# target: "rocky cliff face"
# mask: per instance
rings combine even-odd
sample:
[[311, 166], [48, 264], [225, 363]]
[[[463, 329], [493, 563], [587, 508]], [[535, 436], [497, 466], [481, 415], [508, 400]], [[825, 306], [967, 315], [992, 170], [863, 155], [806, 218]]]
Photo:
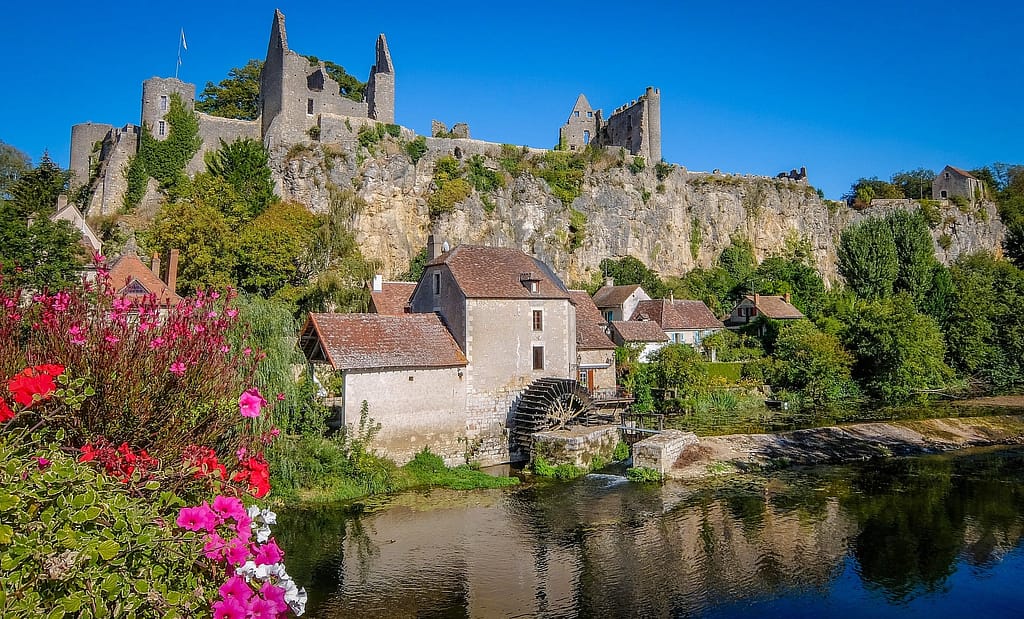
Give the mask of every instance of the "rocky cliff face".
[[[650, 165], [634, 172], [628, 165], [632, 158], [610, 153], [588, 167], [579, 196], [570, 205], [586, 219], [578, 229], [570, 229], [571, 210], [553, 195], [546, 182], [532, 174], [506, 175], [506, 185], [484, 196], [475, 191], [453, 211], [432, 222], [426, 200], [434, 188], [432, 176], [436, 160], [450, 154], [465, 163], [472, 155], [482, 155], [488, 167], [498, 170], [501, 146], [476, 140], [427, 138], [427, 152], [415, 165], [401, 146], [412, 136], [403, 134], [401, 138], [386, 138], [368, 148], [359, 146], [355, 132], [338, 144], [312, 144], [273, 149], [271, 164], [281, 197], [305, 203], [315, 211], [325, 211], [339, 192], [349, 188], [365, 200], [366, 206], [352, 215], [352, 226], [365, 255], [380, 260], [388, 277], [403, 272], [433, 230], [451, 244], [466, 243], [520, 247], [552, 265], [568, 282], [589, 278], [603, 258], [633, 255], [664, 275], [682, 274], [697, 266], [710, 266], [735, 234], [752, 241], [759, 259], [777, 252], [796, 239], [809, 241], [821, 273], [829, 280], [836, 280], [836, 246], [842, 229], [854, 222], [899, 208], [915, 209], [921, 206], [913, 201], [889, 201], [861, 212], [821, 200], [808, 184], [784, 179], [689, 172], [677, 166], [659, 173]], [[947, 263], [962, 253], [983, 249], [997, 251], [1005, 233], [991, 202], [962, 210], [952, 205], [929, 204], [937, 255]], [[542, 151], [531, 151], [526, 157], [539, 157]]]

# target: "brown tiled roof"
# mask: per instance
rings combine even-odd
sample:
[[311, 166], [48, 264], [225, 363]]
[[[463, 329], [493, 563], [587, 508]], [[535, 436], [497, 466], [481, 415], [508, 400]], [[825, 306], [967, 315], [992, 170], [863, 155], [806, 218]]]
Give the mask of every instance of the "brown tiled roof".
[[616, 347], [607, 335], [604, 328], [606, 323], [600, 312], [587, 292], [582, 290], [569, 290], [571, 302], [576, 306], [576, 326], [577, 348], [581, 350], [591, 350], [612, 349]]
[[677, 300], [657, 299], [655, 300], [641, 301], [633, 313], [632, 320], [647, 319], [656, 322], [664, 331], [724, 328], [724, 325], [701, 300]]
[[[756, 307], [759, 314], [772, 319], [793, 319], [804, 318], [804, 316], [797, 308], [787, 301], [781, 296], [759, 295]], [[754, 301], [754, 295], [745, 295], [745, 298]]]
[[[447, 265], [463, 294], [468, 298], [520, 298], [569, 299], [568, 291], [562, 282], [547, 265], [518, 249], [460, 245], [431, 261], [427, 266]], [[533, 294], [523, 282], [526, 278], [538, 280], [538, 291]]]
[[418, 313], [401, 315], [371, 314], [310, 314], [299, 340], [307, 358], [311, 356], [318, 342], [327, 360], [336, 370], [387, 368], [422, 368], [463, 366], [467, 364], [466, 358], [436, 313]]
[[382, 282], [381, 291], [371, 291], [371, 312], [381, 314], [399, 315], [405, 313], [406, 306], [416, 286], [416, 282]]
[[946, 167], [963, 176], [969, 178], [976, 178], [970, 173], [961, 169], [957, 168], [953, 166], [946, 166]]
[[621, 339], [625, 342], [660, 342], [667, 341], [668, 337], [656, 322], [650, 320], [638, 321], [613, 321], [609, 323], [612, 329], [618, 333]]
[[158, 302], [163, 305], [175, 305], [181, 301], [181, 297], [170, 291], [165, 283], [133, 253], [125, 253], [109, 268], [109, 280], [116, 293], [121, 296], [136, 298], [152, 294], [156, 295]]
[[593, 300], [597, 307], [603, 308], [621, 306], [629, 297], [635, 291], [641, 286], [637, 284], [630, 285], [606, 286], [599, 289], [594, 295]]

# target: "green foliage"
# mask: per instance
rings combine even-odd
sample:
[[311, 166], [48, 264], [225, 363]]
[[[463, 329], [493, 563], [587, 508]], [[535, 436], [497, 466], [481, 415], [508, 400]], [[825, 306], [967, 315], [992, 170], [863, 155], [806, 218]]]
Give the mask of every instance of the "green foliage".
[[197, 111], [220, 117], [247, 120], [256, 120], [260, 114], [258, 105], [261, 71], [264, 62], [251, 58], [245, 66], [232, 68], [229, 72], [228, 76], [218, 84], [208, 81], [195, 105]]
[[50, 216], [54, 214], [58, 195], [66, 189], [69, 175], [44, 155], [35, 169], [22, 173], [10, 189], [11, 200], [0, 202], [0, 264], [3, 268], [3, 285], [7, 287], [25, 287], [35, 290], [63, 288], [78, 278], [77, 270], [85, 258], [79, 232], [67, 221], [51, 221]]
[[940, 248], [944, 250], [944, 251], [948, 251], [952, 245], [953, 238], [947, 233], [943, 233], [939, 238], [937, 242]]
[[315, 56], [305, 56], [309, 62], [310, 66], [315, 66], [322, 63], [329, 77], [339, 84], [339, 94], [354, 101], [359, 102], [363, 101], [365, 95], [366, 83], [360, 81], [347, 73], [343, 66], [337, 64], [331, 61], [321, 61]]
[[426, 138], [421, 135], [406, 144], [404, 148], [405, 151], [412, 161], [415, 166], [427, 151]]
[[549, 151], [542, 156], [536, 173], [541, 178], [545, 180], [553, 194], [567, 207], [571, 205], [574, 200], [581, 195], [583, 181], [587, 162], [586, 156], [583, 152]]
[[757, 268], [753, 276], [754, 288], [761, 294], [783, 295], [787, 293], [791, 294], [791, 301], [804, 315], [813, 319], [817, 317], [826, 291], [824, 282], [816, 269], [803, 260], [795, 259], [787, 259], [780, 256], [773, 256], [765, 259]]
[[320, 140], [321, 134], [321, 129], [319, 125], [313, 125], [306, 132], [310, 139], [316, 141]]
[[842, 232], [837, 250], [839, 272], [845, 279], [849, 287], [859, 296], [869, 299], [878, 299], [890, 296], [899, 270], [897, 251], [891, 229], [883, 219], [871, 218], [846, 229]]
[[472, 194], [472, 187], [466, 180], [459, 178], [445, 183], [441, 186], [428, 197], [427, 203], [431, 219], [436, 219], [442, 215], [454, 211], [456, 205], [467, 199]]
[[543, 477], [553, 478], [559, 480], [573, 480], [586, 474], [588, 470], [584, 468], [576, 466], [570, 463], [563, 463], [556, 466], [549, 464], [543, 456], [539, 455], [535, 455], [531, 466], [534, 474]]
[[702, 241], [702, 229], [700, 221], [696, 216], [691, 219], [691, 226], [689, 247], [691, 256], [693, 260], [698, 260], [700, 249]]
[[499, 164], [502, 169], [512, 176], [517, 177], [521, 175], [525, 172], [526, 168], [525, 158], [528, 151], [526, 147], [520, 147], [509, 144], [502, 144], [499, 159]]
[[756, 262], [753, 245], [748, 239], [734, 235], [729, 245], [723, 250], [718, 259], [717, 264], [725, 270], [729, 277], [744, 289], [748, 289], [748, 284], [756, 268]]
[[820, 405], [852, 398], [858, 393], [850, 373], [855, 358], [843, 348], [837, 336], [820, 331], [810, 321], [802, 320], [783, 327], [775, 341], [775, 357], [777, 361], [772, 385], [787, 390], [800, 392], [814, 404]]
[[923, 200], [917, 200], [920, 207], [919, 212], [926, 222], [929, 228], [934, 229], [942, 222], [942, 216], [939, 207], [941, 203], [935, 200]]
[[612, 457], [614, 461], [620, 462], [626, 460], [630, 457], [630, 450], [628, 444], [620, 440], [615, 446]]
[[586, 230], [587, 218], [584, 213], [573, 208], [569, 208], [568, 239], [568, 251], [572, 252], [580, 248], [583, 244], [586, 238]]
[[966, 214], [970, 212], [971, 202], [968, 198], [960, 195], [952, 195], [949, 199], [962, 213]]
[[653, 298], [661, 298], [666, 291], [665, 285], [658, 275], [641, 261], [633, 256], [626, 256], [617, 260], [608, 258], [601, 261], [599, 267], [602, 274], [613, 279], [615, 285], [622, 285], [639, 284]]
[[132, 211], [141, 201], [145, 194], [149, 176], [146, 170], [143, 160], [137, 155], [132, 155], [125, 164], [123, 172], [125, 176], [127, 185], [125, 193], [122, 199], [122, 210], [127, 213]]
[[486, 167], [484, 157], [480, 155], [472, 155], [467, 162], [466, 179], [479, 193], [493, 192], [497, 189], [505, 186], [505, 179], [503, 175], [496, 171]]
[[710, 379], [720, 378], [729, 383], [737, 383], [741, 380], [744, 364], [736, 362], [710, 362], [705, 364], [706, 370]]
[[[0, 432], [0, 563], [5, 574], [0, 589], [0, 614], [6, 617], [121, 616], [159, 617], [166, 616], [197, 616], [210, 611], [204, 592], [215, 590], [219, 583], [213, 574], [195, 569], [194, 561], [202, 551], [202, 543], [194, 533], [181, 534], [173, 529], [173, 509], [184, 505], [173, 493], [151, 490], [142, 493], [138, 486], [119, 483], [65, 453], [56, 445], [43, 445], [37, 436], [28, 441], [20, 432]], [[47, 467], [40, 466], [40, 458], [50, 462]]]
[[410, 262], [409, 268], [398, 277], [402, 281], [419, 281], [422, 275], [428, 260], [428, 252], [427, 248], [423, 248], [414, 256]]
[[266, 297], [270, 297], [287, 284], [302, 284], [302, 264], [310, 236], [317, 224], [316, 218], [304, 205], [294, 202], [279, 202], [272, 205], [261, 214], [242, 228], [237, 237], [234, 280], [244, 291]]
[[669, 344], [659, 349], [650, 356], [650, 363], [656, 383], [660, 389], [671, 389], [676, 391], [677, 397], [682, 398], [690, 397], [702, 392], [709, 386], [709, 380], [708, 373], [702, 355], [694, 348], [686, 344]]
[[762, 357], [764, 353], [763, 347], [758, 339], [749, 335], [739, 334], [733, 331], [726, 329], [717, 332], [703, 339], [702, 346], [707, 350], [715, 349], [718, 362], [725, 363], [754, 360]]
[[674, 166], [664, 161], [660, 161], [655, 164], [655, 170], [656, 176], [659, 181], [664, 181], [672, 172], [674, 170]]
[[880, 180], [876, 177], [869, 178], [862, 178], [852, 185], [850, 192], [843, 196], [850, 206], [860, 209], [868, 207], [872, 199], [901, 199], [905, 197], [903, 191], [892, 184], [888, 182]]
[[171, 249], [179, 249], [181, 253], [179, 264], [177, 287], [179, 292], [189, 293], [198, 289], [212, 288], [223, 289], [232, 284], [235, 259], [235, 235], [229, 223], [229, 219], [217, 208], [203, 200], [167, 203], [161, 208], [153, 222], [141, 238], [148, 251], [168, 255]]
[[932, 183], [936, 175], [934, 171], [922, 168], [914, 170], [897, 172], [891, 178], [891, 185], [897, 189], [903, 197], [910, 199], [924, 199], [930, 197], [932, 193]]
[[11, 190], [22, 175], [31, 169], [31, 160], [28, 155], [15, 147], [0, 140], [0, 202], [11, 198]]
[[187, 108], [178, 93], [172, 93], [168, 112], [165, 118], [168, 126], [168, 134], [164, 140], [158, 140], [151, 134], [151, 128], [144, 126], [140, 135], [140, 144], [138, 153], [129, 163], [126, 172], [129, 187], [125, 197], [124, 207], [126, 211], [132, 210], [145, 193], [145, 178], [152, 177], [159, 182], [161, 189], [172, 192], [180, 190], [181, 186], [187, 184], [188, 180], [184, 173], [185, 167], [201, 146], [202, 141], [199, 135], [198, 117], [191, 110]]
[[261, 214], [269, 205], [277, 200], [271, 175], [268, 154], [261, 141], [246, 138], [227, 143], [222, 139], [218, 150], [206, 154], [205, 161], [208, 173], [216, 178], [222, 179], [233, 187], [237, 195], [247, 208], [242, 219], [248, 220]]
[[746, 212], [748, 218], [755, 219], [759, 217], [764, 207], [764, 203], [767, 192], [766, 185], [762, 181], [758, 181], [752, 185], [747, 186], [747, 190], [743, 194], [741, 203]]
[[632, 159], [628, 167], [631, 173], [636, 174], [643, 172], [646, 166], [645, 158], [637, 156]]
[[632, 482], [637, 483], [660, 483], [664, 480], [660, 472], [655, 469], [647, 467], [632, 467], [627, 470], [627, 479]]

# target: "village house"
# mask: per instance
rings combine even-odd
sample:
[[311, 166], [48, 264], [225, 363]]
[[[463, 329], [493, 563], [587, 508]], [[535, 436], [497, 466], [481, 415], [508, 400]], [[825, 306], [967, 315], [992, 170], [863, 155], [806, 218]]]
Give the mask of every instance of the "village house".
[[933, 180], [932, 189], [933, 199], [951, 199], [955, 197], [963, 198], [970, 202], [981, 201], [985, 196], [985, 186], [980, 180], [964, 170], [947, 165]]
[[614, 321], [608, 323], [610, 337], [617, 346], [628, 346], [640, 348], [639, 361], [644, 363], [649, 362], [651, 355], [669, 342], [668, 337], [658, 324], [652, 321]]
[[576, 332], [578, 363], [578, 380], [593, 396], [614, 397], [616, 393], [615, 345], [605, 331], [607, 324], [589, 294], [583, 290], [571, 290], [570, 297], [576, 312]]
[[[765, 319], [785, 321], [803, 319], [804, 315], [791, 303], [791, 296], [789, 292], [782, 295], [761, 295], [756, 293], [749, 295], [745, 295], [734, 308], [724, 323], [728, 328], [739, 328], [761, 319]], [[765, 328], [761, 326], [761, 336]]]
[[638, 284], [615, 286], [613, 279], [607, 278], [604, 286], [593, 295], [593, 301], [607, 322], [628, 320], [633, 314], [638, 303], [652, 299]]
[[126, 251], [109, 267], [108, 278], [116, 296], [129, 298], [136, 302], [141, 302], [150, 295], [154, 296], [158, 305], [166, 308], [177, 305], [182, 299], [176, 292], [176, 286], [179, 251], [175, 249], [170, 252], [166, 282], [160, 278], [160, 260], [158, 254], [154, 254], [151, 267], [147, 267], [133, 251]]
[[410, 298], [416, 286], [416, 282], [393, 282], [383, 281], [383, 276], [376, 274], [371, 282], [369, 312], [372, 313], [398, 315], [407, 313]]
[[685, 344], [699, 348], [703, 339], [725, 328], [723, 322], [714, 315], [704, 302], [697, 300], [656, 299], [643, 301], [638, 304], [631, 317], [630, 321], [652, 321], [658, 325], [666, 335], [669, 342]]
[[[366, 400], [371, 418], [383, 424], [378, 443], [386, 454], [403, 463], [426, 445], [451, 464], [470, 460], [486, 464], [506, 462], [522, 455], [510, 452], [509, 428], [516, 400], [531, 383], [542, 377], [578, 378], [581, 359], [577, 355], [576, 309], [564, 284], [545, 264], [517, 249], [462, 245], [442, 254], [432, 256], [408, 300], [408, 314], [314, 315], [301, 331], [300, 343], [310, 363], [329, 367], [341, 375], [341, 413], [344, 423], [356, 423], [362, 402]], [[396, 303], [383, 301], [388, 286], [381, 280], [376, 309], [396, 308]], [[604, 379], [595, 373], [597, 385]]]

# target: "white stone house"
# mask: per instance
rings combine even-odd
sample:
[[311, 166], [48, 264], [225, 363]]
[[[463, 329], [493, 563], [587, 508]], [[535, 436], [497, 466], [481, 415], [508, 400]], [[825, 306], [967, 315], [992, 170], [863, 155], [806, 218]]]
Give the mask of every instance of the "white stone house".
[[662, 347], [669, 343], [668, 337], [658, 324], [652, 321], [614, 321], [609, 323], [609, 334], [614, 343], [618, 346], [631, 346], [640, 348], [639, 361], [644, 363], [649, 362], [651, 355]]
[[652, 299], [639, 284], [615, 286], [611, 278], [607, 278], [604, 286], [594, 294], [593, 301], [607, 322], [629, 320], [640, 302]]
[[653, 321], [664, 331], [670, 343], [682, 343], [697, 348], [701, 347], [703, 339], [725, 328], [725, 324], [714, 315], [704, 302], [697, 300], [656, 299], [639, 302], [631, 317], [631, 321]]
[[954, 197], [961, 197], [973, 203], [982, 200], [985, 196], [985, 186], [980, 180], [964, 170], [947, 165], [933, 180], [932, 189], [933, 199], [950, 199]]
[[576, 309], [576, 329], [578, 372], [578, 382], [592, 394], [601, 397], [615, 397], [617, 389], [615, 358], [615, 345], [606, 332], [607, 324], [589, 294], [583, 290], [572, 290], [569, 295]]
[[[745, 295], [735, 307], [725, 321], [725, 325], [730, 328], [736, 329], [761, 319], [788, 321], [806, 318], [791, 302], [791, 295], [787, 293], [783, 295], [761, 295], [756, 293], [751, 295]], [[765, 332], [762, 326], [761, 335]]]

